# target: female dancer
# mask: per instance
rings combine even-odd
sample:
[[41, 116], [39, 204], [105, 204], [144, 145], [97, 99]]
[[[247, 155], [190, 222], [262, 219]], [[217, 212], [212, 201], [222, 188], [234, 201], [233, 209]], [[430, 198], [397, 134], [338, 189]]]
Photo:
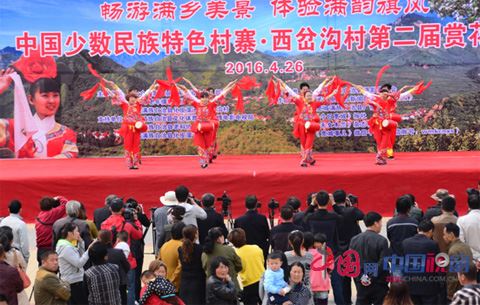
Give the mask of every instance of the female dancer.
[[[213, 124], [212, 137], [212, 141], [211, 145], [208, 150], [210, 157], [209, 161], [211, 164], [213, 160], [217, 158], [218, 151], [217, 138], [217, 133], [219, 126], [219, 121], [217, 115], [216, 107], [212, 107], [210, 114], [210, 120]], [[200, 96], [202, 92], [196, 87], [195, 87], [191, 81], [184, 77], [183, 76], [183, 80], [189, 84], [191, 88], [194, 92], [197, 97], [201, 97]], [[215, 97], [215, 91], [211, 86], [205, 89], [211, 102]]]
[[216, 118], [216, 113], [217, 101], [228, 93], [235, 85], [236, 81], [232, 81], [225, 87], [219, 95], [211, 99], [209, 93], [205, 91], [200, 93], [200, 98], [198, 98], [194, 95], [183, 85], [177, 85], [179, 91], [183, 93], [186, 103], [193, 106], [196, 111], [196, 120], [191, 124], [191, 129], [194, 134], [194, 143], [198, 148], [198, 153], [200, 157], [200, 166], [205, 169], [212, 160], [213, 156], [209, 151], [215, 139], [214, 138], [215, 123], [212, 117]]
[[149, 104], [151, 99], [151, 93], [159, 86], [155, 83], [150, 86], [140, 97], [132, 90], [134, 92], [129, 92], [126, 96], [116, 84], [110, 81], [104, 81], [109, 87], [110, 85], [111, 90], [107, 88], [108, 96], [112, 98], [112, 104], [120, 106], [123, 112], [123, 120], [119, 133], [124, 139], [125, 160], [129, 169], [137, 169], [140, 162], [141, 140], [141, 133], [146, 132], [148, 128], [145, 122], [145, 118], [141, 114], [142, 106]]
[[405, 86], [395, 93], [391, 93], [391, 84], [386, 84], [382, 86], [377, 94], [369, 92], [363, 87], [359, 85], [351, 84], [363, 95], [367, 98], [366, 103], [374, 108], [372, 117], [368, 120], [369, 130], [374, 137], [377, 146], [376, 163], [378, 165], [387, 165], [387, 157], [393, 158], [393, 146], [395, 142], [396, 134], [398, 123], [402, 121], [401, 115], [395, 113], [398, 101], [406, 99], [413, 93], [420, 93], [427, 88], [421, 88], [422, 85], [410, 86]]
[[303, 95], [299, 95], [292, 90], [285, 82], [275, 77], [278, 82], [280, 82], [282, 88], [288, 92], [292, 102], [295, 104], [296, 108], [294, 119], [294, 129], [293, 133], [296, 138], [300, 139], [301, 149], [301, 159], [300, 166], [305, 167], [309, 165], [314, 165], [316, 161], [312, 155], [312, 150], [316, 132], [320, 130], [320, 121], [317, 110], [321, 105], [329, 104], [328, 99], [336, 94], [336, 89], [328, 96], [324, 96], [324, 102], [316, 101], [316, 97], [320, 95], [324, 88], [329, 87], [333, 80], [331, 77], [326, 78], [313, 93], [307, 89], [304, 91]]

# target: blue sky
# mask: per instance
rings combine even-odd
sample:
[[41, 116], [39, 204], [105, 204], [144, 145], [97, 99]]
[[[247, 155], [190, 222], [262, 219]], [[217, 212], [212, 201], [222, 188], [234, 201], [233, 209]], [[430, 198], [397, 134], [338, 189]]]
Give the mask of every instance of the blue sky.
[[[232, 13], [223, 20], [209, 20], [204, 14], [207, 0], [201, 0], [203, 7], [193, 18], [187, 21], [178, 20], [172, 21], [162, 21], [152, 20], [150, 15], [145, 22], [131, 21], [125, 19], [126, 12], [119, 22], [104, 21], [100, 16], [99, 5], [105, 1], [85, 0], [1, 0], [0, 4], [0, 48], [8, 46], [14, 46], [14, 37], [25, 31], [30, 31], [33, 35], [41, 31], [63, 31], [65, 39], [72, 31], [76, 30], [87, 38], [90, 30], [105, 30], [111, 34], [116, 30], [131, 30], [135, 33], [141, 30], [149, 30], [161, 32], [166, 29], [179, 29], [186, 35], [191, 28], [205, 31], [206, 34], [210, 34], [213, 28], [226, 29], [241, 29], [245, 27], [257, 29], [257, 43], [262, 37], [269, 38], [270, 29], [277, 28], [294, 28], [294, 33], [303, 26], [310, 25], [317, 33], [322, 26], [331, 26], [343, 29], [349, 24], [356, 27], [363, 23], [367, 27], [373, 24], [380, 24], [389, 23], [397, 19], [400, 15], [378, 16], [380, 15], [367, 16], [327, 17], [323, 16], [302, 18], [297, 17], [296, 12], [289, 14], [286, 19], [279, 17], [274, 18], [272, 14], [272, 7], [269, 0], [251, 0], [252, 5], [256, 6], [252, 19], [239, 21], [234, 19]], [[258, 49], [262, 50], [269, 49], [269, 45], [263, 46], [258, 43]], [[228, 0], [227, 8], [232, 8], [235, 0]], [[189, 0], [176, 0], [177, 7]], [[127, 1], [123, 0], [123, 7], [125, 10]], [[401, 0], [400, 4], [405, 5], [407, 0]], [[147, 1], [152, 8], [152, 1]], [[177, 8], [177, 18], [180, 12]], [[296, 1], [293, 2], [296, 7]]]

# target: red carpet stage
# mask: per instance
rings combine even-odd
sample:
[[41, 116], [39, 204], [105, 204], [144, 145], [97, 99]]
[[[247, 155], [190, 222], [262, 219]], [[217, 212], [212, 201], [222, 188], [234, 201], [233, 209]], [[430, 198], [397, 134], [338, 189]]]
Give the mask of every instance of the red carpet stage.
[[212, 165], [206, 169], [200, 169], [196, 156], [145, 157], [140, 170], [128, 170], [121, 158], [89, 158], [70, 160], [0, 160], [0, 215], [6, 215], [8, 202], [15, 197], [24, 203], [23, 214], [27, 221], [32, 221], [38, 212], [38, 201], [43, 196], [55, 196], [61, 194], [70, 199], [76, 199], [84, 203], [90, 216], [94, 209], [103, 205], [103, 200], [109, 193], [127, 197], [134, 197], [148, 207], [160, 206], [159, 196], [181, 184], [187, 185], [198, 199], [204, 192], [212, 192], [219, 198], [225, 189], [233, 200], [233, 212], [236, 216], [244, 211], [244, 195], [256, 194], [263, 204], [262, 211], [266, 212], [269, 200], [273, 197], [282, 204], [292, 194], [304, 201], [308, 193], [324, 189], [331, 192], [340, 187], [360, 197], [360, 209], [366, 211], [375, 210], [387, 215], [391, 215], [397, 196], [407, 193], [414, 193], [422, 209], [432, 205], [433, 201], [429, 197], [438, 187], [444, 187], [457, 196], [457, 209], [461, 212], [466, 211], [466, 188], [476, 186], [480, 178], [480, 152], [397, 153], [397, 159], [385, 166], [374, 166], [374, 154], [316, 154], [317, 166], [301, 169], [298, 155], [258, 155], [222, 156]]

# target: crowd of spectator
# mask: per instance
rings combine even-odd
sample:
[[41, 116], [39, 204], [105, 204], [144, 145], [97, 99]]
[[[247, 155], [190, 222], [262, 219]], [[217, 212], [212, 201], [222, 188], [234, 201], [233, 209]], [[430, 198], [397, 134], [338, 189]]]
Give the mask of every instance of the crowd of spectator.
[[[226, 227], [223, 215], [215, 210], [215, 196], [208, 192], [197, 201], [184, 185], [159, 197], [163, 206], [154, 211], [150, 220], [141, 206], [133, 197], [125, 200], [116, 195], [107, 195], [103, 206], [93, 212], [93, 220], [89, 220], [83, 203], [63, 197], [46, 197], [39, 200], [40, 212], [35, 220], [35, 225], [38, 269], [34, 281], [26, 273], [27, 264], [31, 263], [27, 224], [21, 218], [22, 202], [13, 199], [9, 205], [10, 215], [0, 220], [0, 304], [17, 305], [31, 304], [25, 289], [32, 285], [35, 304], [143, 305], [148, 304], [227, 305], [242, 304], [321, 305], [332, 301], [336, 304], [480, 304], [480, 286], [477, 281], [480, 264], [480, 202], [478, 189], [468, 189], [468, 212], [464, 215], [458, 215], [456, 197], [445, 189], [439, 189], [431, 196], [435, 204], [423, 212], [413, 194], [397, 197], [393, 219], [386, 221], [386, 236], [382, 235], [383, 216], [374, 211], [365, 213], [358, 207], [358, 198], [341, 190], [308, 194], [304, 210], [298, 197], [290, 197], [281, 208], [277, 225], [270, 226], [267, 217], [258, 212], [259, 203], [255, 195], [245, 196], [245, 213]], [[151, 224], [154, 231], [154, 245], [155, 258], [144, 271], [145, 235]], [[357, 292], [352, 294], [352, 284]], [[361, 221], [365, 227], [362, 233]]]

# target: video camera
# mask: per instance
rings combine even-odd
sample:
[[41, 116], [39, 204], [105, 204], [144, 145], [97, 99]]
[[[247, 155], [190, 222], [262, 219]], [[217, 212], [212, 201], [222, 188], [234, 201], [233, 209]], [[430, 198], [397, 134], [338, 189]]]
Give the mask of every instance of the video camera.
[[143, 208], [142, 207], [135, 199], [131, 198], [130, 198], [126, 200], [123, 216], [127, 222], [134, 222], [135, 218], [135, 215], [138, 215], [138, 213], [142, 212]]
[[190, 202], [191, 204], [195, 203], [200, 206], [202, 206], [202, 202], [196, 198], [195, 197], [193, 194], [190, 194], [188, 198], [191, 202]]
[[479, 190], [472, 188], [468, 188], [466, 191], [468, 196], [469, 196], [473, 195], [478, 196], [480, 195]]
[[352, 205], [358, 204], [358, 197], [352, 194], [348, 194], [347, 196], [347, 200], [346, 204], [351, 206]]
[[268, 202], [268, 207], [270, 210], [274, 210], [279, 208], [279, 202], [277, 201], [273, 198], [272, 197], [269, 203]]

